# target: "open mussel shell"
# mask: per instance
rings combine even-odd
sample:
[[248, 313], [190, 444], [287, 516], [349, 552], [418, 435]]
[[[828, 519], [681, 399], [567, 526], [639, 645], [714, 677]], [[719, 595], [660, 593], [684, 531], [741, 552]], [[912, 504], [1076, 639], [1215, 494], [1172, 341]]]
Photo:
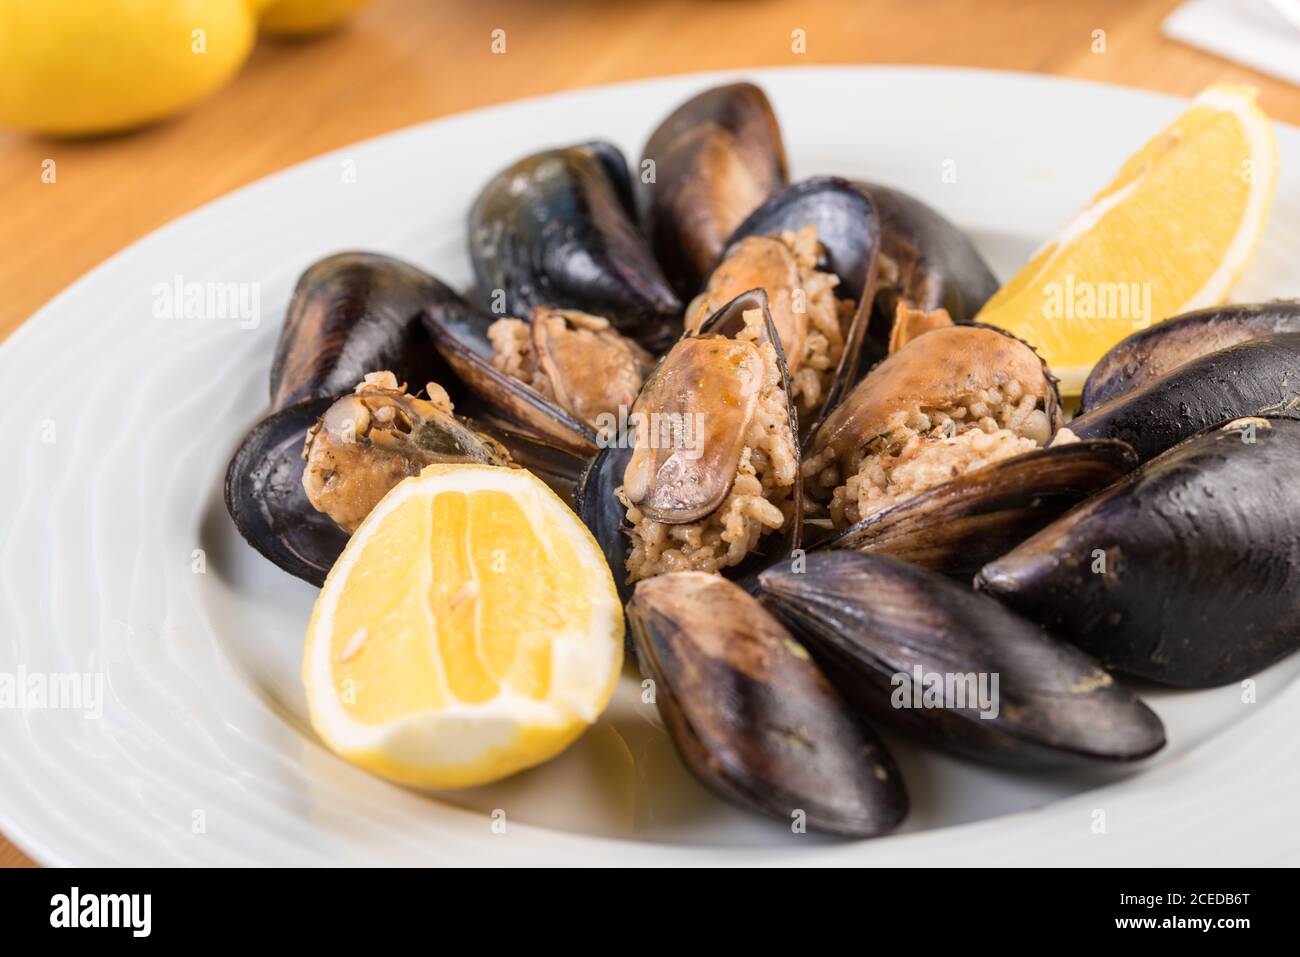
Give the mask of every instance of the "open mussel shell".
[[368, 372], [391, 370], [400, 381], [423, 382], [436, 378], [440, 366], [432, 345], [420, 322], [421, 311], [428, 305], [456, 296], [450, 288], [414, 266], [391, 257], [368, 252], [347, 252], [329, 256], [311, 265], [298, 279], [276, 347], [270, 378], [272, 409], [279, 409], [306, 398], [340, 395], [350, 391]]
[[[593, 534], [605, 555], [621, 597], [626, 600], [632, 590], [627, 578], [627, 563], [630, 552], [626, 511], [614, 491], [625, 483], [628, 464], [632, 461], [635, 438], [631, 433], [615, 437], [591, 462], [580, 479], [573, 497], [575, 510]], [[760, 290], [753, 290], [734, 299], [703, 323], [698, 331], [683, 340], [715, 335], [730, 336], [744, 328], [744, 312], [758, 309], [763, 313], [769, 341], [773, 343], [784, 386], [797, 466], [799, 449], [798, 420], [790, 394], [789, 380], [779, 339], [767, 308], [766, 295]], [[761, 541], [755, 552], [739, 565], [724, 570], [729, 578], [740, 578], [800, 548], [803, 531], [802, 482], [796, 481], [792, 490], [793, 514], [779, 535], [771, 535]], [[701, 496], [717, 497], [712, 486], [724, 481], [723, 477], [703, 475], [697, 489], [692, 482], [683, 487], [691, 496], [689, 507], [694, 508]], [[645, 386], [648, 391], [656, 387], [652, 381], [674, 359], [670, 351]], [[698, 462], [685, 462], [685, 470], [696, 470]], [[707, 388], [711, 381], [706, 380], [700, 384]], [[670, 465], [668, 472], [678, 471]], [[717, 450], [704, 449], [708, 454]]]
[[873, 514], [829, 540], [825, 547], [856, 550], [890, 557], [967, 581], [988, 561], [1003, 554], [1079, 502], [1114, 483], [1137, 466], [1136, 456], [1126, 444], [1111, 440], [1098, 440], [1048, 447], [989, 464]]
[[1300, 648], [1300, 482], [1296, 482], [1296, 464], [1300, 459], [1300, 422], [1283, 418], [1245, 418], [1200, 434], [1148, 462], [1117, 485], [1076, 508], [982, 570], [976, 584], [1016, 610], [1078, 644], [1113, 669], [1180, 687], [1212, 687], [1245, 678]]
[[1189, 362], [1208, 354], [1251, 339], [1279, 333], [1300, 333], [1300, 300], [1280, 300], [1270, 302], [1212, 307], [1169, 319], [1129, 336], [1107, 352], [1091, 371], [1084, 386], [1080, 402], [1080, 412], [1084, 412], [1160, 377]]
[[694, 295], [707, 270], [713, 266], [738, 224], [786, 181], [786, 162], [779, 126], [768, 98], [758, 86], [742, 82], [711, 88], [687, 100], [666, 117], [645, 144], [642, 164], [653, 163], [653, 178], [638, 177], [637, 197], [640, 217], [655, 254], [680, 296]]
[[831, 176], [816, 176], [797, 182], [772, 195], [740, 224], [728, 239], [727, 247], [749, 236], [772, 236], [788, 230], [794, 232], [811, 225], [816, 227], [818, 240], [824, 250], [825, 260], [822, 269], [839, 277], [841, 283], [836, 291], [856, 301], [873, 290], [877, 260], [881, 239], [880, 216], [870, 196], [844, 179]]
[[847, 388], [890, 353], [900, 306], [919, 317], [943, 309], [954, 323], [968, 323], [998, 288], [997, 280], [966, 234], [939, 212], [906, 192], [872, 183], [858, 181], [851, 186], [871, 198], [879, 219], [880, 243], [876, 280], [858, 344], [859, 353], [845, 370], [850, 373], [843, 386]]
[[302, 455], [306, 433], [334, 401], [329, 397], [303, 400], [269, 415], [253, 428], [233, 455], [227, 470], [224, 491], [226, 506], [242, 537], [273, 563], [293, 575], [319, 587], [350, 536], [308, 501], [302, 482], [304, 464]]
[[858, 376], [864, 355], [863, 346], [875, 296], [878, 257], [881, 246], [881, 225], [880, 216], [870, 196], [849, 182], [838, 177], [820, 176], [803, 180], [777, 192], [745, 219], [728, 240], [728, 249], [748, 237], [778, 235], [785, 231], [795, 232], [808, 226], [815, 226], [825, 261], [817, 267], [840, 278], [835, 293], [856, 303], [855, 315], [846, 333], [843, 352], [822, 406], [823, 413], [833, 407], [843, 392]]
[[531, 387], [496, 368], [492, 363], [493, 349], [487, 330], [497, 318], [453, 295], [434, 304], [424, 312], [424, 323], [438, 351], [461, 383], [491, 415], [513, 425], [517, 430], [579, 455], [589, 457], [597, 452], [597, 435], [590, 427]]
[[527, 316], [536, 305], [572, 308], [609, 318], [618, 330], [654, 351], [679, 334], [681, 305], [633, 220], [631, 179], [622, 156], [610, 143], [591, 143], [540, 152], [523, 158], [493, 177], [476, 198], [468, 216], [469, 244], [480, 299], [485, 308], [497, 315]]
[[1068, 428], [1081, 439], [1110, 438], [1121, 440], [1131, 445], [1143, 463], [1200, 431], [1242, 416], [1263, 415], [1300, 416], [1300, 332], [1261, 336], [1196, 358], [1163, 375], [1097, 406], [1071, 421]]
[[628, 623], [644, 673], [653, 680], [656, 703], [677, 749], [692, 774], [720, 797], [790, 824], [802, 813], [810, 829], [865, 838], [891, 831], [907, 813], [907, 797], [899, 770], [883, 744], [844, 704], [794, 637], [749, 594], [716, 575], [683, 571], [640, 582], [627, 608]]
[[970, 322], [998, 288], [998, 281], [967, 235], [962, 230], [932, 207], [900, 190], [866, 182], [856, 184], [873, 199], [881, 219], [882, 265], [877, 304], [885, 320], [892, 324], [896, 308], [900, 302], [913, 309], [927, 311], [944, 308], [954, 322]]
[[1162, 723], [1148, 707], [1117, 684], [1094, 658], [1005, 609], [996, 601], [925, 570], [882, 556], [843, 551], [810, 553], [802, 570], [774, 567], [759, 575], [761, 597], [807, 646], [844, 698], [879, 720], [905, 729], [931, 742], [985, 762], [1016, 767], [1048, 767], [1074, 763], [1131, 761], [1151, 755], [1166, 743]]

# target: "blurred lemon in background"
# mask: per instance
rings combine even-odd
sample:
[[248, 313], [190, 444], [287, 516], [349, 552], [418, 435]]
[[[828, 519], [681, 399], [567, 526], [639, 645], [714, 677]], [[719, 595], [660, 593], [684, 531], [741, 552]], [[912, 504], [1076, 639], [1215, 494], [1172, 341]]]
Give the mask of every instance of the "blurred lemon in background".
[[371, 0], [57, 0], [0, 0], [0, 125], [54, 135], [84, 135], [123, 130], [166, 117], [208, 95], [227, 82], [247, 58], [256, 39], [259, 15], [269, 32], [295, 34], [316, 32], [333, 26]]
[[353, 11], [369, 4], [374, 0], [269, 0], [257, 0], [265, 9], [260, 21], [261, 28], [268, 33], [278, 35], [303, 35], [319, 32], [334, 27]]
[[79, 134], [118, 130], [161, 118], [205, 96], [228, 80], [247, 57], [255, 39], [255, 20], [247, 0], [61, 0], [0, 0], [0, 124], [44, 133]]

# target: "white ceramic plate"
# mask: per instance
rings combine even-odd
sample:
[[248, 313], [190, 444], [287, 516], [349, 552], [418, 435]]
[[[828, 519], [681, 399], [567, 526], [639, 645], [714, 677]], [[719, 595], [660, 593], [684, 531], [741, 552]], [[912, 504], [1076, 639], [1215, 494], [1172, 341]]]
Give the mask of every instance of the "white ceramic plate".
[[[222, 506], [221, 482], [229, 452], [263, 409], [273, 342], [296, 275], [317, 257], [357, 247], [402, 255], [460, 286], [469, 279], [462, 220], [469, 201], [490, 172], [532, 149], [595, 137], [611, 138], [635, 158], [652, 125], [678, 101], [724, 76], [690, 76], [623, 85], [516, 103], [418, 126], [315, 159], [234, 193], [167, 226], [97, 268], [46, 306], [0, 349], [6, 465], [0, 472], [0, 673], [103, 676], [103, 716], [38, 708], [0, 710], [0, 829], [42, 862], [79, 864], [574, 863], [1295, 863], [1300, 857], [1299, 656], [1259, 676], [1253, 704], [1234, 686], [1207, 692], [1146, 694], [1169, 728], [1169, 747], [1145, 765], [1108, 773], [1010, 774], [895, 743], [914, 807], [900, 834], [866, 843], [803, 835], [715, 801], [680, 766], [652, 708], [640, 704], [631, 674], [603, 722], [557, 761], [495, 786], [436, 798], [390, 785], [350, 767], [323, 749], [308, 728], [298, 674], [301, 639], [315, 591], [264, 561], [239, 539]], [[1003, 278], [1113, 173], [1123, 159], [1185, 106], [1171, 98], [1090, 84], [968, 70], [830, 68], [753, 72], [777, 106], [796, 177], [833, 172], [905, 187], [964, 225]], [[1268, 232], [1236, 299], [1300, 293], [1300, 130], [1278, 127], [1282, 175]], [[156, 316], [157, 286], [183, 281], [256, 283], [263, 320], [253, 329], [236, 318], [169, 318]]]

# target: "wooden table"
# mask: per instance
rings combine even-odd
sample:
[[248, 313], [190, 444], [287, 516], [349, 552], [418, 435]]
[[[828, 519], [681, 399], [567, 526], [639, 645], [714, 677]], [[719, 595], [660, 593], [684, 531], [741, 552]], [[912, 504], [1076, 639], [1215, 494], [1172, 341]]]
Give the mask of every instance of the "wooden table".
[[[1277, 119], [1300, 125], [1300, 89], [1162, 38], [1159, 24], [1179, 0], [1038, 0], [672, 0], [613, 3], [602, 0], [515, 0], [380, 0], [333, 35], [307, 42], [262, 42], [230, 86], [175, 120], [137, 133], [82, 142], [41, 140], [0, 132], [0, 233], [4, 239], [0, 273], [0, 339], [65, 286], [134, 239], [211, 199], [297, 161], [405, 125], [510, 99], [622, 80], [710, 69], [827, 63], [896, 63], [962, 65], [1081, 77], [1187, 95], [1218, 79], [1248, 82], [1261, 88], [1263, 109]], [[0, 866], [30, 863], [0, 837]], [[490, 53], [491, 32], [506, 30], [506, 54]], [[42, 183], [42, 162], [57, 161], [57, 183]], [[791, 35], [797, 28], [806, 34], [806, 53], [792, 53]], [[1093, 53], [1094, 30], [1105, 30], [1105, 53]]]

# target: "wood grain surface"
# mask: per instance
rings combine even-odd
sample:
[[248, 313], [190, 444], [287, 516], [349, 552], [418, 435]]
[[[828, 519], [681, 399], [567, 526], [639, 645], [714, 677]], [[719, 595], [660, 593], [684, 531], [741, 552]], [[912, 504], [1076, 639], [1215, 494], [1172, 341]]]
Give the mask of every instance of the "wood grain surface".
[[[171, 121], [140, 131], [85, 141], [39, 139], [0, 131], [0, 340], [70, 282], [135, 239], [205, 202], [302, 159], [412, 123], [517, 98], [617, 81], [710, 69], [817, 64], [942, 64], [1014, 70], [1085, 78], [1189, 96], [1216, 79], [1258, 85], [1264, 110], [1279, 120], [1300, 124], [1300, 89], [1163, 38], [1159, 26], [1178, 0], [780, 0], [379, 0], [333, 34], [307, 41], [261, 41], [244, 68], [226, 88]], [[23, 854], [0, 838], [0, 867], [31, 863]], [[505, 29], [506, 53], [491, 53], [491, 34]], [[57, 182], [42, 182], [43, 162], [57, 162]], [[805, 31], [806, 53], [791, 50], [794, 30]], [[1105, 30], [1105, 53], [1093, 52], [1095, 30]]]

